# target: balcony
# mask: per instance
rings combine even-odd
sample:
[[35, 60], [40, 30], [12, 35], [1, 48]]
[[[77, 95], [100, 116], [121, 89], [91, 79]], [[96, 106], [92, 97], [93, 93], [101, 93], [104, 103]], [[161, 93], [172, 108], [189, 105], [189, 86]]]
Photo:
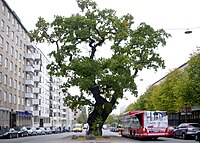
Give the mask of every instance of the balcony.
[[34, 54], [32, 53], [27, 53], [26, 55], [26, 59], [29, 60], [35, 60]]
[[39, 111], [33, 111], [33, 116], [40, 116], [39, 113]]
[[27, 41], [26, 44], [27, 47], [33, 49], [37, 48], [35, 47], [37, 46], [29, 41]]
[[35, 65], [34, 68], [35, 71], [41, 71], [41, 65]]
[[31, 99], [29, 98], [33, 99], [34, 98], [34, 94], [30, 92], [26, 93], [25, 94], [25, 98], [28, 98]]
[[34, 54], [35, 60], [41, 60], [41, 54], [37, 53]]
[[26, 72], [29, 72], [34, 73], [34, 68], [31, 66], [26, 66]]
[[25, 82], [25, 84], [30, 86], [34, 86], [34, 82], [33, 79], [26, 79]]
[[37, 87], [33, 89], [33, 92], [36, 94], [41, 94], [41, 88], [39, 88]]
[[41, 77], [39, 76], [34, 76], [34, 82], [38, 82], [36, 83], [41, 82]]
[[62, 115], [66, 115], [67, 113], [68, 112], [64, 111], [63, 110]]
[[53, 112], [56, 113], [58, 112], [58, 109], [53, 109]]
[[40, 104], [40, 100], [38, 99], [34, 99], [33, 102], [34, 105], [39, 105]]
[[25, 106], [25, 111], [28, 111], [33, 112], [33, 107], [31, 106]]

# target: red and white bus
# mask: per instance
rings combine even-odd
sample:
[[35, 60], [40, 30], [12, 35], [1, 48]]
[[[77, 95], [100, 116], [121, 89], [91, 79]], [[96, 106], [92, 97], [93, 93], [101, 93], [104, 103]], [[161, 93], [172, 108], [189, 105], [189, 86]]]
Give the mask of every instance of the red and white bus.
[[168, 115], [166, 111], [129, 111], [131, 112], [124, 113], [121, 118], [120, 121], [122, 125], [123, 129], [121, 132], [121, 135], [126, 137], [135, 138], [149, 138], [156, 139], [159, 137], [167, 137], [168, 135], [167, 131], [168, 125]]

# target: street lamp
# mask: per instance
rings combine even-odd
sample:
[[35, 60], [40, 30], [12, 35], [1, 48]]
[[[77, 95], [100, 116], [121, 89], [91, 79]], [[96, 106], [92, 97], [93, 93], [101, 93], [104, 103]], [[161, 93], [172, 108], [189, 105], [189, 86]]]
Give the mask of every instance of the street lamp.
[[192, 32], [192, 30], [187, 30], [186, 29], [185, 34], [191, 34]]

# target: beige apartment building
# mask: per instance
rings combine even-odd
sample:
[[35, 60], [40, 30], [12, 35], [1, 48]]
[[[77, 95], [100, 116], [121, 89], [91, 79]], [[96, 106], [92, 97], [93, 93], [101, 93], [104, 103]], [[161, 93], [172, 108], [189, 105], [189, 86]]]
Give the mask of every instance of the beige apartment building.
[[36, 126], [34, 127], [43, 126], [45, 127], [50, 126], [70, 126], [72, 118], [72, 113], [70, 109], [64, 104], [64, 100], [65, 96], [59, 87], [63, 81], [57, 77], [53, 77], [53, 80], [50, 81], [50, 77], [46, 68], [49, 61], [40, 49], [39, 49], [32, 43], [30, 41], [28, 34], [28, 32], [15, 12], [8, 5], [5, 0], [0, 0], [0, 130], [7, 127], [26, 126]]
[[4, 0], [1, 0], [0, 3], [0, 128], [7, 127], [11, 127], [23, 125], [30, 125], [32, 122], [32, 113], [25, 110], [26, 106], [26, 102], [25, 96], [27, 84], [26, 86], [25, 81], [29, 77], [26, 71], [27, 62], [29, 64], [26, 59], [26, 55], [28, 44], [29, 39], [27, 33], [27, 31], [16, 14], [15, 14]]

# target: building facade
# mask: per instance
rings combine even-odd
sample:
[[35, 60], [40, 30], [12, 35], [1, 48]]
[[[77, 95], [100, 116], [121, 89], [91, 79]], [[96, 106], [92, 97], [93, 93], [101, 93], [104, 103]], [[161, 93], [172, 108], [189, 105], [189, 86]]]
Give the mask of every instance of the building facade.
[[30, 78], [26, 73], [27, 64], [26, 57], [27, 44], [29, 40], [28, 36], [27, 31], [22, 24], [21, 21], [16, 14], [15, 14], [4, 0], [0, 0], [0, 128], [11, 127], [23, 125], [30, 125], [32, 122], [32, 113], [25, 109], [29, 106], [25, 106], [30, 104], [29, 100], [26, 100], [25, 95], [26, 91], [25, 87], [26, 87], [25, 83], [26, 79]]
[[71, 127], [73, 116], [73, 114], [71, 110], [64, 102], [66, 96], [66, 92], [65, 94], [60, 87], [62, 85], [62, 81], [61, 78], [56, 77], [52, 77], [50, 78], [51, 84], [51, 91], [50, 100], [50, 118], [51, 126], [56, 126], [65, 127], [63, 126]]
[[35, 46], [32, 42], [31, 44], [28, 34], [28, 32], [17, 15], [9, 6], [5, 0], [0, 0], [0, 129], [5, 128], [20, 126], [34, 126], [36, 127], [41, 126], [45, 127], [54, 126], [66, 126], [71, 124], [72, 117], [72, 113], [70, 109], [64, 104], [64, 99], [66, 95], [62, 92], [59, 86], [62, 84], [61, 78], [55, 77], [50, 77], [46, 68], [47, 64], [49, 64], [49, 61], [42, 51]]

